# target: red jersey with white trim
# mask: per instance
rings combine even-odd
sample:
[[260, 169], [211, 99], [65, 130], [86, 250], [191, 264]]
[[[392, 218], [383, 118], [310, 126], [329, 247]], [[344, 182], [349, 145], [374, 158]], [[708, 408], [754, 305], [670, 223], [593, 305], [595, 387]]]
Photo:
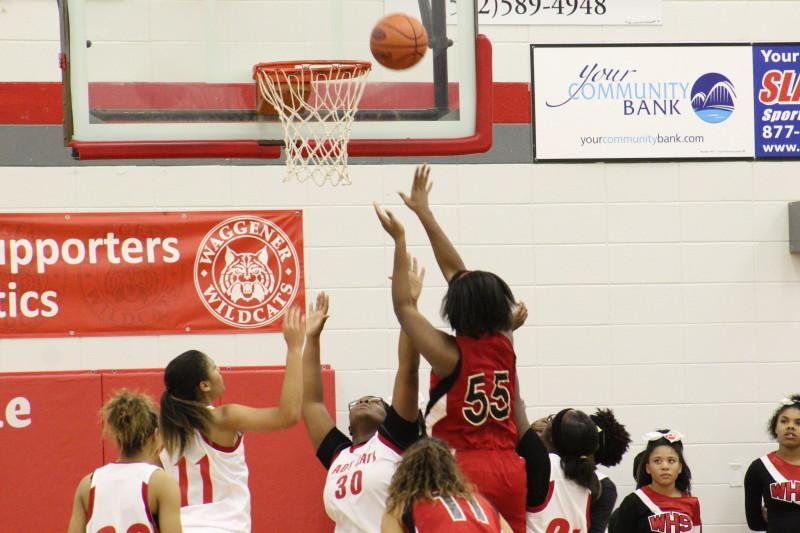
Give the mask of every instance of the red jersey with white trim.
[[[800, 465], [794, 465], [785, 461], [774, 451], [752, 462], [747, 471], [744, 479], [745, 497], [745, 509], [748, 525], [752, 530], [765, 531], [769, 533], [776, 533], [800, 531]], [[766, 507], [766, 521], [764, 517], [763, 507]]]
[[558, 455], [550, 453], [549, 457], [550, 465], [550, 478], [547, 496], [545, 500], [541, 505], [528, 508], [526, 523], [527, 533], [538, 533], [548, 531], [567, 531], [571, 533], [587, 533], [589, 526], [589, 515], [591, 503], [591, 491], [566, 478], [561, 463], [561, 459]]
[[495, 508], [482, 496], [476, 493], [469, 497], [438, 496], [433, 500], [422, 499], [415, 502], [410, 509], [403, 516], [403, 525], [406, 533], [497, 533], [501, 532], [500, 518]]
[[430, 435], [441, 439], [456, 450], [477, 449], [516, 450], [517, 435], [513, 414], [513, 402], [516, 391], [516, 357], [510, 339], [503, 334], [483, 335], [477, 339], [465, 336], [454, 337], [461, 353], [454, 372], [442, 379], [431, 372], [430, 399], [426, 415], [426, 424]]
[[379, 533], [381, 520], [385, 507], [389, 483], [401, 458], [402, 450], [378, 431], [368, 440], [362, 444], [352, 445], [340, 451], [330, 465], [323, 492], [324, 503], [327, 514], [336, 524], [335, 533]]
[[92, 476], [87, 515], [86, 533], [96, 533], [112, 528], [116, 531], [126, 532], [133, 528], [138, 532], [156, 533], [157, 528], [148, 505], [148, 488], [150, 477], [159, 467], [146, 463], [110, 463], [94, 471]]
[[181, 519], [184, 533], [249, 533], [251, 529], [250, 498], [248, 483], [249, 472], [245, 459], [243, 436], [239, 435], [237, 442], [231, 447], [222, 446], [208, 440], [196, 430], [194, 436], [189, 442], [183, 455], [179, 457], [170, 457], [164, 449], [160, 455], [165, 471], [178, 480], [181, 496]]
[[646, 517], [646, 523], [652, 532], [659, 533], [702, 533], [702, 526], [698, 498], [686, 495], [679, 497], [671, 497], [660, 494], [652, 490], [648, 485], [637, 490], [633, 493], [648, 509], [649, 513]]

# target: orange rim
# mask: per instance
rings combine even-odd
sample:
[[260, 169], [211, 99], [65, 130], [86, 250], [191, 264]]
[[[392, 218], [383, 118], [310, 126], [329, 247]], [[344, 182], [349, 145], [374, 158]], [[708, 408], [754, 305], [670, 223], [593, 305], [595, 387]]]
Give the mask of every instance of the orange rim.
[[367, 61], [361, 61], [345, 60], [341, 61], [323, 60], [305, 60], [301, 61], [270, 62], [260, 63], [253, 66], [253, 79], [257, 79], [261, 76], [265, 76], [279, 83], [285, 80], [288, 75], [297, 78], [304, 82], [319, 79], [329, 79], [336, 80], [343, 74], [347, 74], [349, 79], [353, 79], [365, 75], [371, 70], [372, 64]]

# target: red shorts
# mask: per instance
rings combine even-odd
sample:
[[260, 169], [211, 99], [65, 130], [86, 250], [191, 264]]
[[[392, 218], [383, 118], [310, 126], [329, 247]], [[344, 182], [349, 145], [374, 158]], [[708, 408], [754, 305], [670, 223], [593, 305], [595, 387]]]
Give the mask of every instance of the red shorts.
[[527, 486], [525, 466], [524, 460], [513, 450], [458, 450], [455, 454], [456, 461], [462, 471], [484, 497], [492, 503], [498, 511], [509, 524], [515, 533], [526, 533], [526, 494]]

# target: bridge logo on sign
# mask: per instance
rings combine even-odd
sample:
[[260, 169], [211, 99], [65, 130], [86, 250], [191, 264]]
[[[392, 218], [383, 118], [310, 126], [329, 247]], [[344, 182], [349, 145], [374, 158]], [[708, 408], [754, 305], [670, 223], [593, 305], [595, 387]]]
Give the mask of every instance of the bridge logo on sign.
[[734, 85], [728, 78], [721, 74], [712, 72], [705, 74], [696, 80], [691, 90], [691, 102], [693, 110], [699, 118], [708, 123], [719, 123], [727, 120], [734, 111], [736, 95]]

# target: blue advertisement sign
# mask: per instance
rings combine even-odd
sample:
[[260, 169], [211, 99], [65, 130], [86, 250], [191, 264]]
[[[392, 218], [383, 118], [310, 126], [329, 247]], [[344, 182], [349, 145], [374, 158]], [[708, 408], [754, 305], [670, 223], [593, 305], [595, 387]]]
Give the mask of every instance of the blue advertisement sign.
[[759, 44], [752, 47], [753, 64], [755, 131], [755, 155], [759, 158], [800, 158], [800, 45]]

